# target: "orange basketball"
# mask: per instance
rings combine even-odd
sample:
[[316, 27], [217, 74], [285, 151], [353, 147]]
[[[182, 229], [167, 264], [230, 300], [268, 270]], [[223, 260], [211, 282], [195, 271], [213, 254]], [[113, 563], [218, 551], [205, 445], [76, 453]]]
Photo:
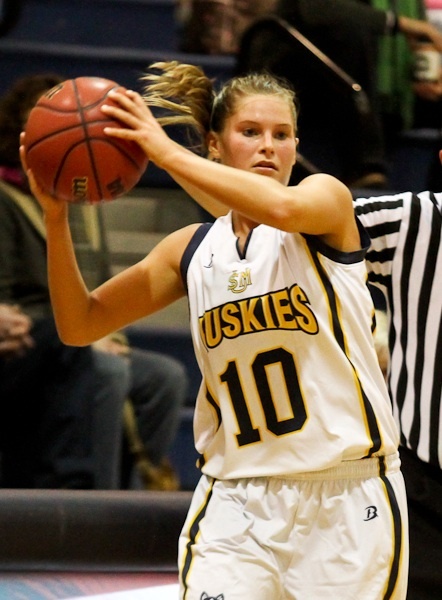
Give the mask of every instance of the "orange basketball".
[[100, 110], [103, 104], [114, 104], [108, 97], [109, 90], [125, 90], [113, 81], [97, 77], [80, 77], [65, 81], [51, 89], [40, 98], [30, 113], [25, 130], [26, 160], [36, 179], [45, 191], [59, 199], [75, 203], [80, 202], [93, 203], [115, 199], [130, 191], [139, 181], [147, 166], [148, 160], [145, 154], [136, 143], [107, 136], [103, 131], [105, 126], [120, 127], [125, 126], [107, 116]]

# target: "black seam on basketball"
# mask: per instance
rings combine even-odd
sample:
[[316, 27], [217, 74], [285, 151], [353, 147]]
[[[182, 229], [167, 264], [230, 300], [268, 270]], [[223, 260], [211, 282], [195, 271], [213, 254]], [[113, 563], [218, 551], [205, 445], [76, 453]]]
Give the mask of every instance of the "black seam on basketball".
[[116, 90], [116, 89], [121, 86], [115, 86], [109, 89], [103, 94], [104, 95], [92, 103], [90, 104], [80, 106], [86, 111], [90, 110], [97, 107], [100, 103], [108, 97], [109, 92]]
[[41, 103], [39, 101], [39, 106], [38, 104], [39, 109], [46, 110], [51, 113], [56, 113], [64, 115], [68, 115], [70, 114], [74, 115], [77, 113], [77, 109], [65, 109], [54, 107], [48, 102], [47, 104]]
[[[73, 131], [78, 128], [83, 129], [84, 132], [84, 127], [83, 123], [79, 123], [74, 125], [63, 128], [50, 133], [45, 136], [38, 139], [37, 141], [30, 144], [27, 149], [28, 152], [36, 146], [41, 143], [55, 136], [61, 135], [67, 132]], [[111, 119], [105, 119], [101, 120], [97, 119], [97, 120], [86, 122], [90, 125], [100, 124], [104, 126], [107, 124], [111, 125], [115, 122]], [[72, 113], [76, 113], [78, 111], [71, 111]]]
[[30, 152], [34, 148], [38, 146], [39, 144], [44, 142], [53, 137], [64, 134], [67, 132], [72, 131], [79, 128], [81, 129], [83, 127], [82, 124], [77, 124], [61, 129], [57, 129], [57, 130], [43, 137], [41, 137], [36, 141], [30, 144], [27, 148], [27, 152]]
[[63, 157], [59, 164], [53, 179], [53, 195], [57, 196], [56, 193], [58, 182], [64, 168], [66, 162], [70, 157], [71, 152], [77, 147], [82, 145], [84, 142], [83, 138], [70, 146], [68, 150], [64, 152]]
[[132, 157], [124, 147], [117, 142], [112, 139], [106, 140], [101, 137], [97, 137], [91, 136], [90, 139], [92, 142], [97, 141], [104, 144], [107, 144], [115, 148], [133, 165], [138, 169], [141, 167], [142, 161], [139, 163]]
[[[79, 94], [78, 88], [76, 80], [73, 80], [73, 86], [78, 108], [81, 121], [83, 126], [84, 136], [84, 141], [86, 145], [89, 157], [96, 186], [100, 197], [103, 198], [103, 190], [102, 190], [94, 154], [91, 147], [89, 139], [89, 134], [87, 126], [87, 122], [85, 118], [84, 119], [85, 110], [81, 104]], [[103, 96], [99, 101], [100, 103], [103, 99]]]
[[[66, 161], [70, 158], [70, 154], [79, 146], [83, 144], [85, 140], [82, 139], [72, 144], [64, 153], [63, 158], [59, 164], [53, 179], [53, 187], [52, 194], [56, 196], [57, 189], [59, 180], [65, 165]], [[108, 140], [98, 137], [90, 137], [89, 139], [91, 143], [96, 142], [103, 144], [107, 144], [117, 149], [138, 171], [141, 166], [135, 160], [116, 143], [112, 140]], [[98, 189], [102, 198], [101, 186], [97, 185], [97, 189]], [[94, 151], [88, 147], [88, 153], [90, 151], [94, 156]]]

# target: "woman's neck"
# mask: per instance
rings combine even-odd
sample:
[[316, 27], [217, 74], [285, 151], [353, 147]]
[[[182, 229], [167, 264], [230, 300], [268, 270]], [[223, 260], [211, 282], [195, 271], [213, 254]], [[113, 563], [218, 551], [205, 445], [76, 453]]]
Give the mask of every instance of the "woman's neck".
[[238, 239], [239, 250], [243, 253], [245, 245], [250, 233], [253, 229], [260, 224], [234, 211], [232, 213], [232, 227], [234, 233]]

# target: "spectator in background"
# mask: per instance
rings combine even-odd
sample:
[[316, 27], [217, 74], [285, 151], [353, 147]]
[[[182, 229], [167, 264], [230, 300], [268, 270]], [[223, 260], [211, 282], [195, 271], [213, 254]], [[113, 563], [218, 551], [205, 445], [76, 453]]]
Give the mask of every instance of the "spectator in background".
[[0, 304], [0, 359], [9, 358], [21, 355], [33, 346], [33, 341], [30, 335], [30, 331], [32, 323], [29, 317], [20, 311], [19, 307], [7, 304]]
[[[438, 127], [442, 125], [440, 106], [442, 95], [442, 77], [440, 47], [433, 33], [439, 29], [429, 22], [431, 30], [411, 35], [407, 34], [407, 22], [428, 23], [426, 7], [424, 0], [370, 0], [371, 5], [376, 9], [386, 11], [394, 9], [401, 17], [398, 21], [398, 28], [406, 35], [383, 35], [379, 41], [379, 49], [377, 61], [377, 89], [384, 129], [388, 140], [394, 141], [397, 132], [415, 127]], [[431, 54], [423, 57], [421, 51], [434, 54], [434, 58], [430, 58]], [[432, 63], [437, 67], [433, 70]]]
[[[187, 393], [187, 376], [180, 362], [166, 356], [130, 348], [120, 336], [119, 341], [103, 340], [98, 347], [73, 348], [62, 345], [55, 330], [48, 288], [45, 231], [43, 216], [38, 204], [29, 192], [19, 159], [19, 137], [30, 110], [41, 95], [62, 80], [58, 75], [41, 74], [25, 77], [15, 82], [0, 101], [0, 302], [18, 306], [33, 322], [31, 332], [33, 344], [24, 355], [2, 362], [0, 372], [0, 395], [5, 406], [0, 442], [4, 446], [3, 485], [11, 487], [72, 487], [106, 489], [118, 489], [121, 484], [121, 460], [123, 429], [123, 404], [130, 397], [146, 455], [154, 467], [150, 474], [156, 478], [149, 485], [159, 488], [176, 488], [179, 483], [167, 460], [167, 455], [178, 429], [180, 410]], [[88, 476], [80, 477], [80, 459]], [[96, 255], [97, 264], [103, 265], [103, 257]], [[78, 472], [78, 477], [72, 482], [72, 477]]]
[[15, 24], [20, 14], [21, 8], [21, 0], [2, 0], [0, 3], [0, 36], [6, 35]]
[[182, 29], [181, 50], [188, 52], [214, 54], [235, 54], [238, 50], [241, 37], [246, 28], [256, 19], [273, 11], [278, 0], [232, 0], [228, 2], [221, 0], [176, 0], [177, 8], [177, 20]]
[[[378, 83], [378, 45], [386, 35], [390, 38], [400, 38], [412, 46], [424, 37], [438, 50], [442, 52], [442, 34], [424, 18], [410, 17], [400, 12], [376, 8], [369, 0], [279, 0], [274, 13], [295, 27], [361, 86], [365, 91], [369, 100], [369, 114], [363, 116], [366, 126], [362, 129], [352, 115], [359, 107], [353, 107], [353, 96], [346, 97], [327, 85], [325, 77], [309, 76], [304, 65], [293, 59], [293, 44], [273, 37], [254, 47], [248, 54], [241, 48], [239, 59], [239, 72], [246, 72], [266, 68], [292, 82], [300, 98], [300, 118], [301, 152], [309, 143], [311, 138], [320, 140], [313, 149], [315, 156], [306, 156], [322, 168], [321, 160], [351, 187], [388, 187], [388, 172], [386, 158], [386, 143]], [[337, 167], [330, 159], [330, 151], [336, 153], [340, 160]], [[325, 152], [320, 152], [329, 131]], [[407, 84], [411, 94], [412, 81], [410, 77]], [[383, 96], [385, 106], [387, 89]], [[386, 76], [383, 80], [386, 87]]]

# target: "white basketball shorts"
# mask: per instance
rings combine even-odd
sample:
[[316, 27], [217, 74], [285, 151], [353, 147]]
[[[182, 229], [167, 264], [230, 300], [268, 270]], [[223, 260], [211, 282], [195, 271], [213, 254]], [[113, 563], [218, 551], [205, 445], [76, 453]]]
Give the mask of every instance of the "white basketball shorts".
[[197, 486], [179, 542], [180, 594], [182, 600], [405, 600], [408, 571], [408, 525], [405, 489], [398, 455], [345, 462], [338, 467], [293, 478], [258, 478], [220, 481], [203, 476]]

